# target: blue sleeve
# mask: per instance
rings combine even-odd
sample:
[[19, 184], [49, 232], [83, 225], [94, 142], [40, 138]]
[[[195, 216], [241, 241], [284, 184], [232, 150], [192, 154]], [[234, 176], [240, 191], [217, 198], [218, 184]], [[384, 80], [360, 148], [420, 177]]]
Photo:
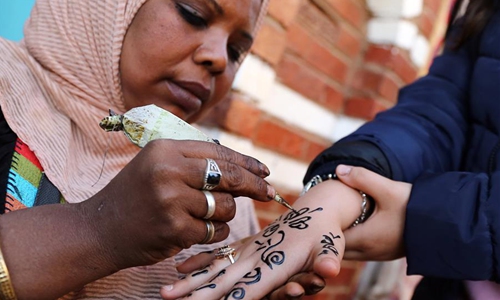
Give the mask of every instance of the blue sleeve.
[[427, 75], [402, 89], [399, 94], [398, 104], [391, 109], [377, 115], [374, 120], [366, 124], [339, 142], [354, 141], [366, 141], [372, 143], [381, 149], [389, 162], [393, 179], [411, 182], [420, 174], [426, 170], [441, 171], [457, 170], [462, 160], [464, 145], [466, 141], [466, 135], [469, 128], [467, 109], [467, 102], [470, 79], [475, 58], [476, 40], [471, 40], [468, 44], [455, 51], [446, 50], [443, 54], [435, 59]]
[[500, 228], [500, 172], [495, 172], [489, 177], [484, 173], [447, 172], [448, 173], [428, 173], [421, 176], [414, 183], [409, 203], [407, 207], [404, 238], [408, 263], [408, 273], [453, 279], [484, 280], [491, 280], [499, 282], [500, 235], [500, 231], [495, 229]]

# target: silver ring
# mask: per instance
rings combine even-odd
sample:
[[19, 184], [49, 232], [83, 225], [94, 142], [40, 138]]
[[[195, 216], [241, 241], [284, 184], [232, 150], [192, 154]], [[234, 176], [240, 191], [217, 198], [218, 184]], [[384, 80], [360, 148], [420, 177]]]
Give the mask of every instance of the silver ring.
[[204, 176], [204, 184], [202, 188], [204, 190], [211, 190], [215, 188], [220, 182], [222, 175], [222, 174], [217, 164], [213, 159], [207, 158], [206, 157], [207, 165]]
[[206, 215], [202, 218], [204, 219], [208, 219], [212, 217], [214, 215], [216, 207], [215, 199], [213, 195], [208, 191], [203, 190], [202, 192], [204, 193], [206, 199], [207, 205], [207, 210]]
[[212, 222], [208, 220], [205, 221], [205, 222], [207, 229], [207, 233], [204, 239], [199, 243], [202, 244], [206, 244], [210, 242], [213, 238], [215, 234], [215, 228]]
[[223, 259], [228, 258], [231, 264], [234, 264], [235, 262], [234, 255], [235, 257], [236, 253], [235, 249], [228, 246], [229, 245], [225, 245], [222, 247], [218, 248], [217, 253], [216, 251], [215, 258], [218, 259]]

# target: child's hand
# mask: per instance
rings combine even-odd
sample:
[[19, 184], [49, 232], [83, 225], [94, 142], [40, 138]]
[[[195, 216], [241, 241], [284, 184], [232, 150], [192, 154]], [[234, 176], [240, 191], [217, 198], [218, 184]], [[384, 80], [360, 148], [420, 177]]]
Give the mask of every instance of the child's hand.
[[[287, 212], [281, 216], [258, 234], [248, 240], [236, 250], [234, 264], [227, 258], [213, 260], [211, 264], [200, 270], [190, 274], [184, 279], [177, 282], [172, 286], [163, 288], [161, 294], [164, 299], [175, 299], [189, 295], [190, 299], [243, 299], [261, 299], [284, 284], [295, 274], [306, 271], [312, 271], [324, 278], [334, 278], [339, 272], [345, 244], [342, 228], [346, 228], [359, 216], [361, 198], [358, 192], [349, 188], [337, 181], [329, 181], [318, 185], [297, 201], [294, 206], [297, 212]], [[198, 257], [187, 261], [183, 267], [200, 264], [203, 258]], [[331, 191], [335, 191], [335, 197], [332, 197]], [[207, 255], [215, 254], [203, 254], [207, 260]], [[296, 298], [303, 296], [298, 293]], [[347, 201], [340, 201], [343, 197]], [[343, 207], [342, 203], [349, 203]]]

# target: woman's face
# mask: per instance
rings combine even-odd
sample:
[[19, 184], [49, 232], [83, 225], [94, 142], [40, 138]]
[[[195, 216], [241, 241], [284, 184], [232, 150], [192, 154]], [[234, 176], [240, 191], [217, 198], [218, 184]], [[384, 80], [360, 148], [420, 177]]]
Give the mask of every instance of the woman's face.
[[148, 0], [137, 13], [125, 36], [121, 57], [120, 66], [121, 81], [126, 109], [150, 104], [154, 104], [167, 110], [188, 121], [196, 121], [207, 109], [221, 101], [230, 88], [238, 66], [239, 57], [251, 47], [253, 39], [252, 34], [260, 10], [261, 0]]

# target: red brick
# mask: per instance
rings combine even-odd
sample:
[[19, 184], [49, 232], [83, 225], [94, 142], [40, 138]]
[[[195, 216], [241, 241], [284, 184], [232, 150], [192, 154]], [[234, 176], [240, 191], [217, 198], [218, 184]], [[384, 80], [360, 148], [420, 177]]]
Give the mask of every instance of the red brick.
[[357, 33], [355, 33], [349, 29], [344, 26], [340, 26], [340, 28], [337, 43], [337, 47], [344, 53], [350, 57], [354, 58], [359, 55], [361, 51], [362, 45], [365, 42], [363, 37]]
[[312, 100], [319, 101], [322, 97], [322, 91], [325, 87], [323, 81], [306, 66], [302, 63], [291, 57], [292, 56], [285, 55], [277, 68], [277, 75], [281, 82], [299, 93]]
[[381, 79], [381, 78], [380, 74], [378, 74], [369, 70], [362, 70], [358, 72], [353, 81], [353, 87], [357, 88], [365, 93], [374, 92], [378, 94], [378, 90], [380, 85]]
[[301, 27], [295, 24], [289, 28], [287, 36], [289, 48], [318, 70], [325, 74], [330, 78], [339, 82], [340, 83], [344, 83], [348, 69], [347, 63], [345, 62], [331, 51], [321, 45]]
[[310, 52], [310, 44], [314, 42], [312, 36], [302, 27], [298, 24], [294, 23], [290, 27], [287, 32], [287, 44], [288, 48], [300, 56], [305, 57], [306, 54]]
[[339, 23], [335, 21], [316, 5], [309, 1], [304, 5], [302, 6], [298, 15], [294, 22], [295, 23], [306, 30], [310, 36], [314, 37], [315, 40], [328, 48], [335, 48], [338, 39]]
[[424, 5], [425, 9], [427, 9], [431, 11], [436, 12], [436, 14], [440, 11], [441, 7], [442, 6], [444, 2], [443, 1], [429, 0], [424, 0]]
[[307, 146], [308, 142], [304, 140], [304, 138], [290, 131], [282, 137], [282, 142], [278, 150], [283, 153], [294, 158], [301, 159], [306, 151]]
[[303, 4], [303, 0], [271, 0], [269, 4], [268, 10], [268, 14], [278, 21], [285, 27], [289, 26], [296, 16], [299, 10]]
[[316, 43], [311, 45], [311, 52], [307, 54], [306, 60], [312, 64], [315, 67], [331, 78], [342, 84], [345, 82], [346, 77], [348, 69], [348, 64], [339, 57], [327, 49]]
[[385, 72], [382, 77], [382, 79], [379, 88], [379, 94], [386, 100], [387, 100], [392, 103], [396, 103], [399, 90], [401, 86], [401, 85], [397, 83], [393, 77], [389, 72]]
[[434, 24], [436, 17], [435, 13], [428, 10], [424, 10], [422, 14], [418, 17], [417, 22], [419, 28], [423, 35], [429, 39], [431, 36], [433, 32], [434, 28]]
[[378, 113], [388, 108], [375, 99], [371, 98], [353, 98], [346, 101], [345, 114], [351, 116], [365, 119], [370, 120]]
[[351, 0], [312, 0], [334, 18], [338, 15], [350, 23], [353, 27], [357, 28], [361, 28], [365, 25], [368, 18], [368, 12], [364, 9], [358, 6], [355, 1]]
[[390, 46], [381, 46], [372, 44], [368, 49], [365, 58], [365, 62], [367, 62], [383, 66], [394, 71], [405, 83], [409, 83], [415, 80], [418, 74], [418, 70], [407, 57], [407, 54], [402, 50], [396, 47]]
[[393, 103], [396, 101], [399, 89], [402, 84], [398, 84], [394, 78], [395, 76], [389, 71], [384, 71], [381, 73], [374, 72], [369, 70], [360, 71], [353, 82], [353, 86], [361, 91], [365, 94], [375, 94], [381, 96], [385, 99]]
[[307, 146], [307, 141], [303, 138], [295, 133], [290, 128], [286, 128], [271, 120], [262, 120], [258, 125], [255, 132], [254, 139], [255, 144], [260, 145], [275, 151], [295, 158], [299, 158], [303, 157]]
[[323, 105], [328, 109], [336, 113], [338, 113], [342, 110], [343, 106], [343, 100], [344, 98], [343, 93], [333, 86], [327, 85], [325, 87], [325, 99], [319, 102]]
[[313, 160], [316, 156], [329, 146], [330, 146], [330, 143], [327, 143], [323, 144], [311, 142], [308, 147], [307, 152], [304, 158], [306, 160], [305, 161], [309, 162]]
[[256, 39], [252, 48], [252, 52], [271, 64], [271, 65], [275, 65], [279, 62], [284, 51], [286, 47], [286, 33], [284, 29], [271, 22], [265, 21], [262, 27], [257, 35]]
[[227, 113], [226, 114], [225, 119], [222, 125], [223, 127], [231, 132], [233, 132], [245, 137], [250, 138], [253, 134], [260, 118], [262, 114], [260, 110], [249, 103], [240, 99], [239, 97], [235, 96], [231, 102]]

